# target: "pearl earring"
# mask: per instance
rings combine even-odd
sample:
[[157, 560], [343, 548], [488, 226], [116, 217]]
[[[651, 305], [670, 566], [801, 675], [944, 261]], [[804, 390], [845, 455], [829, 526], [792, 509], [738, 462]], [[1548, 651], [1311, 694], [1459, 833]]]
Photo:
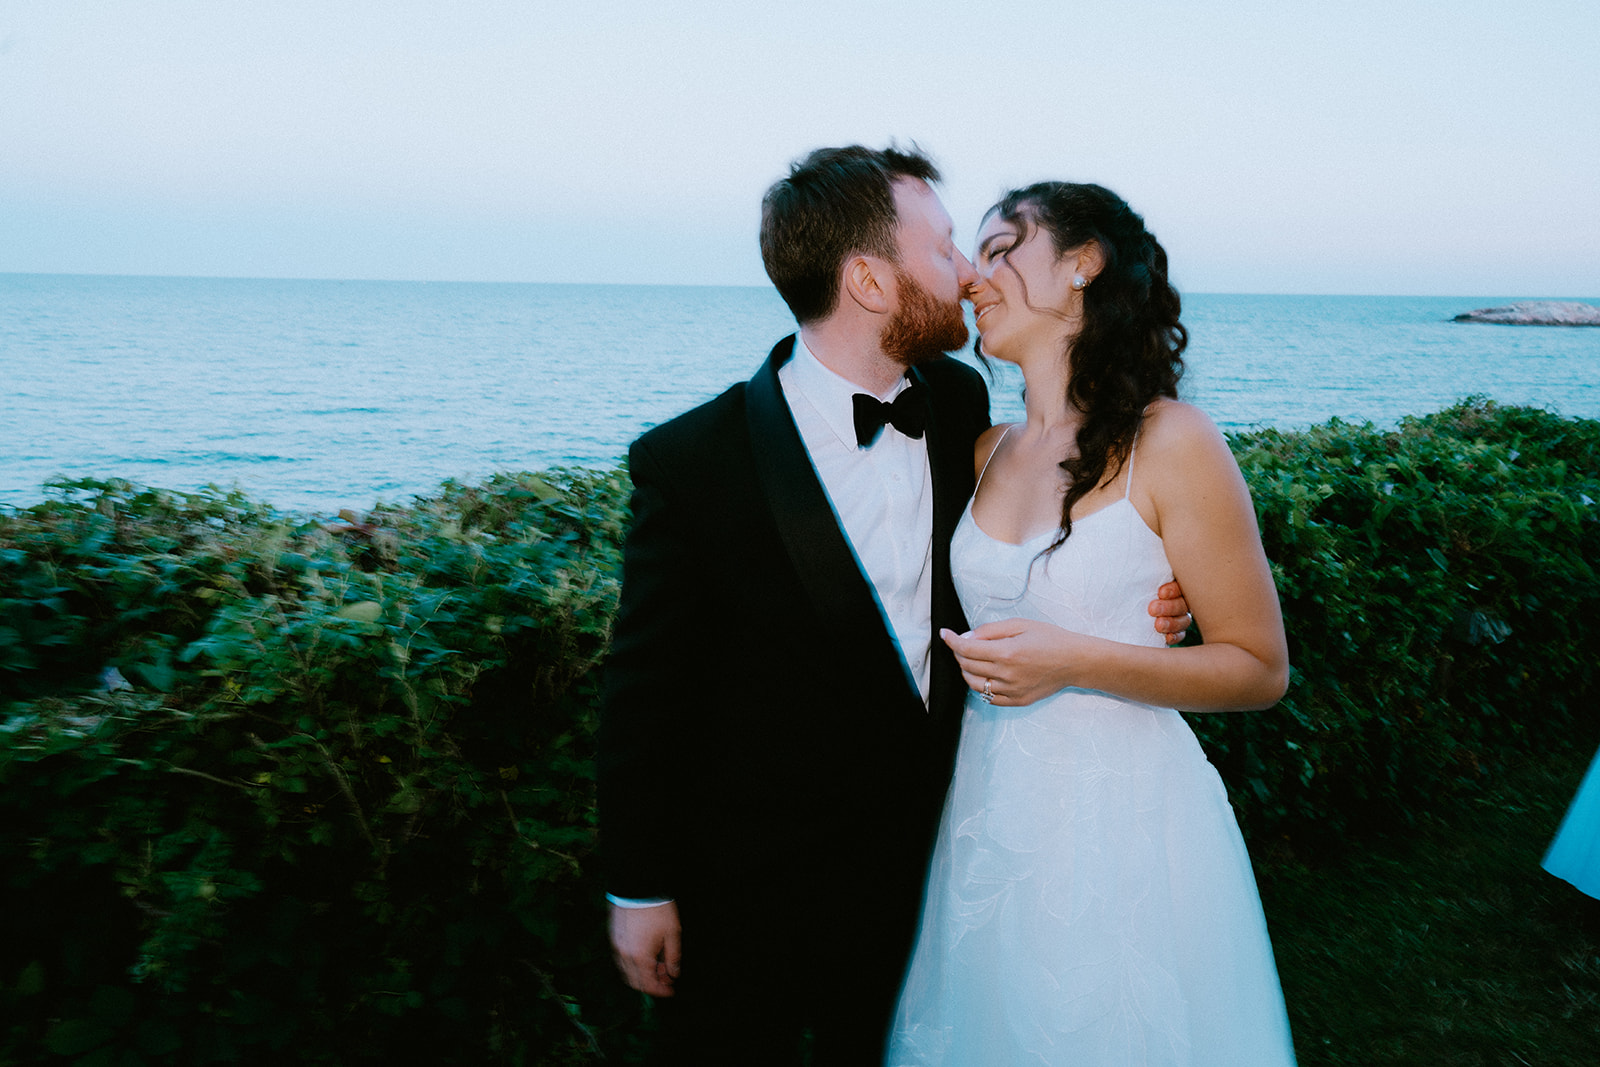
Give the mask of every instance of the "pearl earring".
[[1083, 275], [1078, 274], [1073, 277], [1072, 286], [1073, 290], [1081, 290], [1085, 288], [1087, 282]]

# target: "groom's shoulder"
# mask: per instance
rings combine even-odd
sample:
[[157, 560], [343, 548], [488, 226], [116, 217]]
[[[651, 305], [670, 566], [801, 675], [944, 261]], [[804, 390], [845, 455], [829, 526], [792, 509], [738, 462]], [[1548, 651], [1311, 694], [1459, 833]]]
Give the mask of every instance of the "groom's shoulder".
[[[632, 446], [654, 453], [659, 452], [675, 454], [709, 448], [726, 449], [736, 441], [748, 438], [746, 399], [749, 382], [741, 381], [732, 385], [719, 395], [645, 432]], [[794, 334], [777, 343], [756, 373], [756, 379], [768, 374], [789, 357], [787, 346], [792, 345]]]
[[742, 434], [746, 425], [745, 406], [746, 383], [740, 382], [731, 386], [718, 396], [646, 431], [631, 445], [630, 452], [641, 450], [665, 458], [691, 455], [706, 450], [724, 449], [735, 435]]

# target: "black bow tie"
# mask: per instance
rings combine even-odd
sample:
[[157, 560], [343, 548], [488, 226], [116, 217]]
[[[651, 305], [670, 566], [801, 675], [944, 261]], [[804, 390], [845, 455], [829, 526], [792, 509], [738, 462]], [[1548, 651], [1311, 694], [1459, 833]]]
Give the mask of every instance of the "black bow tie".
[[913, 439], [922, 437], [926, 426], [927, 414], [921, 390], [913, 384], [904, 390], [890, 403], [885, 403], [868, 394], [858, 393], [853, 396], [854, 420], [859, 447], [872, 445], [885, 423], [891, 424], [902, 433]]

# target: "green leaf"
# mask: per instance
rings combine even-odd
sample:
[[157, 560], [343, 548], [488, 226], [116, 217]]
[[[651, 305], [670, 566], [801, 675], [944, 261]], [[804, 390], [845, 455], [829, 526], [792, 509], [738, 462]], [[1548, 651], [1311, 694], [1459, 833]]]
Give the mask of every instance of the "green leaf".
[[24, 996], [33, 995], [42, 992], [45, 988], [45, 971], [41, 961], [34, 960], [27, 965], [18, 976], [15, 988], [17, 993]]
[[102, 985], [95, 990], [90, 1000], [90, 1011], [95, 1019], [113, 1028], [120, 1028], [129, 1022], [133, 1014], [135, 1003], [135, 996], [126, 989], [114, 986]]
[[113, 1037], [113, 1030], [98, 1021], [74, 1018], [61, 1021], [52, 1026], [46, 1034], [44, 1044], [50, 1052], [63, 1056], [76, 1056], [102, 1045]]
[[151, 1056], [165, 1057], [177, 1052], [183, 1047], [183, 1039], [178, 1029], [168, 1020], [157, 1018], [149, 1018], [140, 1023], [137, 1033], [137, 1041], [140, 1049]]
[[337, 612], [337, 617], [364, 623], [375, 623], [381, 618], [383, 609], [381, 603], [374, 601], [365, 601], [346, 605]]

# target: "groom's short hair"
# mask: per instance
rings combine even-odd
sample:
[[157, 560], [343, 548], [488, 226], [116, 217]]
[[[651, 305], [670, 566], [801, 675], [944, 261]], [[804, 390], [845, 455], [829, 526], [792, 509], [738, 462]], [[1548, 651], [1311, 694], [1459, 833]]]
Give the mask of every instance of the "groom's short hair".
[[765, 271], [801, 325], [824, 318], [835, 309], [839, 294], [841, 268], [848, 256], [870, 253], [898, 263], [893, 182], [906, 177], [934, 183], [941, 178], [933, 162], [914, 146], [905, 151], [892, 147], [880, 150], [856, 146], [817, 149], [792, 165], [789, 176], [773, 184], [763, 197], [760, 242]]

